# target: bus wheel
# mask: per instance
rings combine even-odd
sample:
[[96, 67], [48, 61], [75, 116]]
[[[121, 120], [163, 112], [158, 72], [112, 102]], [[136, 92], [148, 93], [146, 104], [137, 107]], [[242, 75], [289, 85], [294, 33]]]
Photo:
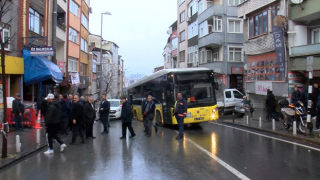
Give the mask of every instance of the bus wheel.
[[161, 117], [159, 112], [157, 112], [156, 115], [156, 123], [157, 125], [162, 127], [163, 126], [164, 126], [161, 120]]

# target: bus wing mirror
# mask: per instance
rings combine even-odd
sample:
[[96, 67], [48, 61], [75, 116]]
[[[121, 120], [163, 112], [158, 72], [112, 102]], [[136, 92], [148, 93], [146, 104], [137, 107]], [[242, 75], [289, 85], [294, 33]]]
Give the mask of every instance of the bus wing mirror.
[[214, 83], [215, 89], [215, 90], [219, 90], [219, 86], [218, 82], [216, 82]]

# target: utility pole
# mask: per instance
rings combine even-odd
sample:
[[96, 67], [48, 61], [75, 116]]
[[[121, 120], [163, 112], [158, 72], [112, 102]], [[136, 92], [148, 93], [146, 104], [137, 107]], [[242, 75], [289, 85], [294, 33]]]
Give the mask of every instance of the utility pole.
[[100, 94], [99, 98], [101, 99], [102, 95], [102, 81], [103, 73], [102, 69], [103, 71], [102, 56], [102, 37], [103, 21], [103, 13], [101, 13], [101, 31], [100, 36], [101, 34], [100, 41], [100, 61], [101, 73], [99, 81], [100, 81]]
[[313, 56], [308, 56], [307, 59], [307, 63], [308, 81], [308, 85], [309, 83], [308, 90], [308, 102], [307, 113], [307, 117], [306, 130], [306, 135], [309, 135], [310, 133], [310, 129], [312, 124], [311, 123], [311, 110], [313, 105], [314, 105], [315, 107], [317, 102], [313, 102], [313, 104], [310, 102], [312, 102], [312, 94], [313, 88], [312, 84], [313, 74]]
[[56, 35], [57, 19], [57, 0], [52, 0], [53, 6], [52, 22], [52, 45], [54, 52], [52, 59], [52, 62], [56, 64], [57, 64], [56, 55]]

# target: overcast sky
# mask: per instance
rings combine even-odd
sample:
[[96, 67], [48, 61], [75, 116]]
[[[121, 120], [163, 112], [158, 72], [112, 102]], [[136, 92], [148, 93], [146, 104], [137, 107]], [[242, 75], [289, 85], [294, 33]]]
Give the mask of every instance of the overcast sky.
[[100, 35], [101, 13], [108, 11], [113, 14], [110, 16], [104, 15], [103, 20], [103, 38], [115, 42], [120, 47], [119, 54], [123, 57], [127, 74], [134, 74], [138, 73], [147, 75], [152, 73], [153, 68], [163, 65], [163, 59], [162, 55], [164, 47], [168, 38], [167, 31], [169, 26], [175, 22], [177, 18], [177, 4], [176, 0], [163, 0], [159, 1], [151, 0], [91, 0], [90, 2], [93, 12], [90, 16], [90, 26], [89, 28], [91, 33]]

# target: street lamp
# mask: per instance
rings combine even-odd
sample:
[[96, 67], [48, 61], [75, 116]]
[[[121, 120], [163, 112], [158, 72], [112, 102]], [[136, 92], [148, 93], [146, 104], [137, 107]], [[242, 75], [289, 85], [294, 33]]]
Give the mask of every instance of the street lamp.
[[[101, 71], [101, 75], [102, 73], [102, 38], [103, 22], [103, 15], [113, 15], [109, 12], [103, 12], [105, 13], [101, 13], [101, 32], [100, 36], [101, 34], [100, 41], [100, 55]], [[100, 99], [102, 95], [102, 74], [100, 77]]]

